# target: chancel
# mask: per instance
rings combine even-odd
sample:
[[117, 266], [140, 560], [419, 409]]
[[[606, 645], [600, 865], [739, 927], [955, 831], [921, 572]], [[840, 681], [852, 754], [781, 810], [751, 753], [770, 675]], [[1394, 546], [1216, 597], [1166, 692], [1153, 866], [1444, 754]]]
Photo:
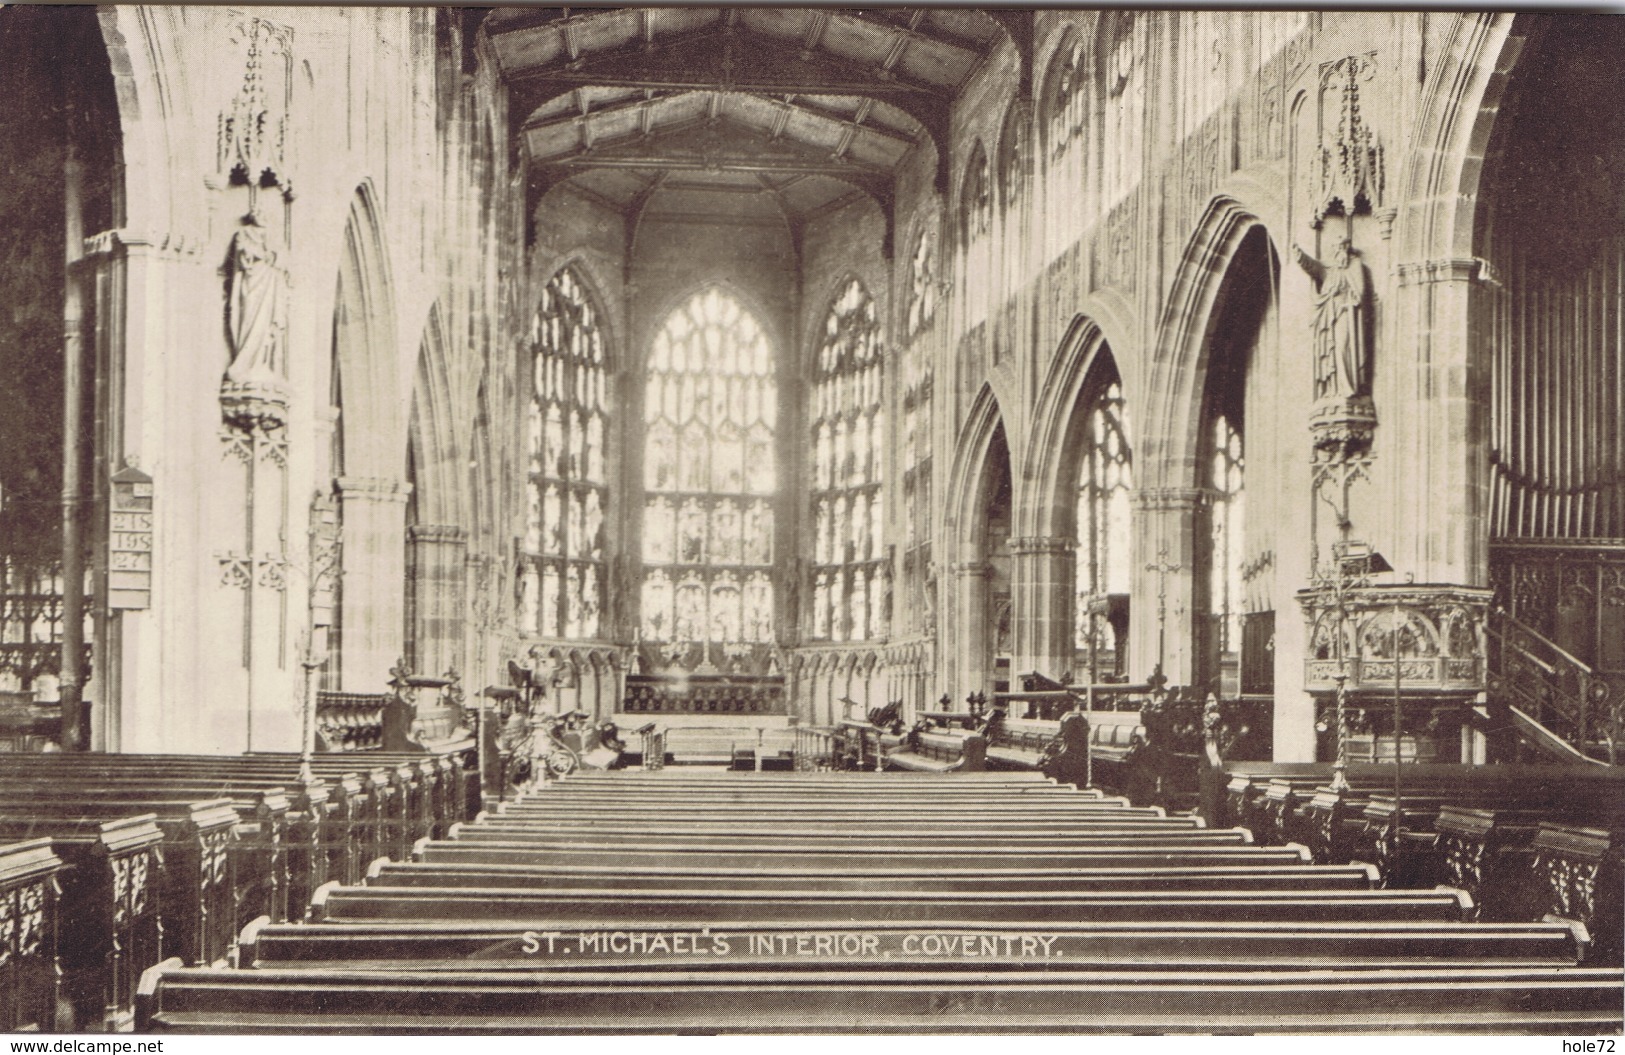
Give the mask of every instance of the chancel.
[[1625, 812], [1625, 19], [1584, 13], [723, 7], [127, 6], [1, 6], [0, 412], [0, 1031], [548, 1033], [1621, 1033]]

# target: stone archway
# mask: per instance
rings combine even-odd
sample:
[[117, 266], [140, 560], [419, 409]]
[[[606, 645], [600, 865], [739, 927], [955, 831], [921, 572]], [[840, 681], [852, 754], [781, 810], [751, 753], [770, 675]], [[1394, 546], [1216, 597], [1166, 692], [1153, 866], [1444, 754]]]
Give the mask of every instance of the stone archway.
[[389, 681], [391, 668], [401, 656], [405, 614], [401, 587], [405, 580], [405, 524], [408, 415], [402, 405], [391, 273], [383, 240], [384, 222], [370, 182], [357, 189], [346, 223], [335, 310], [334, 363], [342, 403], [338, 427], [343, 468], [336, 481], [340, 507], [343, 575], [341, 610], [340, 686], [344, 691], [377, 692]]
[[[1004, 545], [1010, 530], [1012, 463], [998, 399], [989, 383], [983, 385], [972, 405], [957, 445], [946, 492], [948, 499], [944, 529], [947, 560], [939, 575], [937, 594], [946, 618], [940, 621], [945, 662], [939, 673], [940, 689], [956, 701], [973, 692], [990, 692], [994, 689], [995, 667], [992, 619], [996, 597], [1009, 595], [1009, 564]], [[1001, 528], [999, 504], [1003, 504]]]
[[406, 622], [404, 628], [408, 664], [415, 672], [437, 676], [465, 670], [463, 613], [470, 516], [464, 467], [464, 443], [455, 426], [459, 420], [449, 383], [447, 345], [438, 304], [430, 312], [419, 349], [408, 430], [412, 490], [408, 498], [406, 538]]

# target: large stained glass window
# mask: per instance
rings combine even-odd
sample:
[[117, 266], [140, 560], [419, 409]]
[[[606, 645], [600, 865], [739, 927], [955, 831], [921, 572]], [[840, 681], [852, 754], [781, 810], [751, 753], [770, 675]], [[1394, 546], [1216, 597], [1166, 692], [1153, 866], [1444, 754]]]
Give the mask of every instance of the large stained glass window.
[[534, 323], [531, 390], [527, 413], [528, 507], [524, 545], [526, 560], [520, 587], [520, 626], [524, 632], [545, 638], [588, 639], [599, 637], [604, 583], [603, 529], [608, 501], [605, 443], [608, 400], [608, 375], [603, 338], [594, 308], [578, 275], [566, 268], [546, 285]]
[[913, 277], [908, 322], [909, 345], [902, 350], [902, 421], [901, 452], [904, 552], [904, 593], [908, 613], [907, 625], [915, 629], [927, 629], [933, 598], [927, 597], [931, 556], [932, 420], [933, 361], [929, 342], [914, 339], [930, 321], [934, 305], [936, 279], [932, 272], [932, 243], [928, 231], [920, 231], [911, 268]]
[[1109, 623], [1112, 595], [1127, 596], [1131, 579], [1130, 553], [1132, 469], [1132, 453], [1126, 408], [1119, 383], [1114, 380], [1097, 388], [1087, 412], [1077, 504], [1077, 531], [1078, 535], [1075, 646], [1097, 658], [1115, 649]]
[[681, 644], [770, 644], [773, 638], [773, 497], [777, 488], [774, 442], [778, 394], [772, 351], [760, 326], [747, 310], [720, 289], [701, 292], [670, 316], [655, 339], [648, 362], [645, 396], [645, 502], [642, 535], [641, 633], [644, 641]]
[[882, 395], [883, 361], [876, 304], [856, 279], [846, 282], [825, 317], [816, 358], [812, 406], [812, 503], [814, 519], [813, 602], [811, 637], [824, 640], [861, 641], [885, 637], [890, 618], [886, 560], [883, 546], [882, 467], [886, 444]]

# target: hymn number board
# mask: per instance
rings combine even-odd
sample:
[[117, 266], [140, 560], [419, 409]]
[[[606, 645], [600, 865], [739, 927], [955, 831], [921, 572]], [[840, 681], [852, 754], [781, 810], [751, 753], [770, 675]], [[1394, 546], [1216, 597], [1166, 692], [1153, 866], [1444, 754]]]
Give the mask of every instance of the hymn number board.
[[153, 482], [150, 476], [133, 467], [126, 467], [112, 477], [112, 495], [109, 545], [108, 606], [113, 609], [145, 609], [150, 606], [151, 594], [153, 531]]

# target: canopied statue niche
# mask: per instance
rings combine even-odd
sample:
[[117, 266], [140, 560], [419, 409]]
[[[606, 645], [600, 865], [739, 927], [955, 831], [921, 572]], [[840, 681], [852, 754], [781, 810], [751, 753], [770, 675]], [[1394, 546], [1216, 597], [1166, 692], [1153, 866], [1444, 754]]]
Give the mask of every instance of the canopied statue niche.
[[288, 115], [292, 94], [292, 30], [257, 17], [242, 16], [232, 25], [232, 43], [243, 60], [243, 79], [237, 92], [220, 113], [217, 149], [218, 174], [210, 184], [235, 200], [232, 207], [244, 210], [240, 225], [233, 235], [222, 272], [225, 283], [225, 328], [231, 359], [221, 386], [222, 412], [227, 424], [245, 431], [268, 433], [286, 424], [288, 401], [286, 349], [288, 276], [280, 252], [289, 239], [292, 184], [289, 175]]

